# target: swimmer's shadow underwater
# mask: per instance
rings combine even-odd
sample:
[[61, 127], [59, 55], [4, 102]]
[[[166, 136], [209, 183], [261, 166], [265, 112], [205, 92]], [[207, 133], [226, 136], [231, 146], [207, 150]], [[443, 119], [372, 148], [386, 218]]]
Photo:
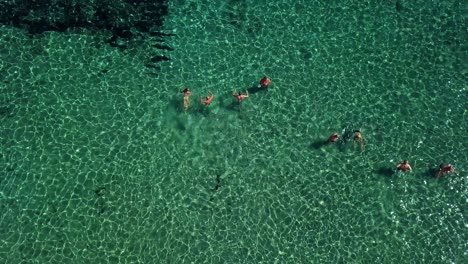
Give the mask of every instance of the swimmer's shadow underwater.
[[324, 147], [325, 146], [332, 145], [336, 145], [338, 149], [342, 152], [345, 150], [349, 142], [350, 141], [344, 141], [340, 140], [336, 142], [330, 142], [327, 140], [318, 140], [310, 144], [310, 148], [315, 149], [320, 149]]
[[236, 112], [240, 112], [242, 108], [242, 102], [238, 102], [234, 97], [231, 91], [220, 96], [217, 101], [219, 105], [219, 107], [228, 111]]
[[210, 106], [206, 106], [200, 105], [200, 107], [199, 105], [195, 111], [196, 113], [204, 116], [207, 117], [211, 115], [213, 115], [216, 113], [213, 113], [211, 108]]
[[258, 85], [255, 85], [251, 87], [246, 90], [250, 93], [248, 94], [254, 94], [260, 92], [268, 92], [268, 90], [269, 88], [262, 87]]
[[331, 143], [327, 141], [329, 140], [318, 140], [310, 144], [310, 148], [315, 149], [320, 149], [325, 146], [331, 144]]
[[176, 122], [175, 127], [176, 129], [181, 131], [185, 131], [187, 130], [187, 126], [184, 122], [184, 121], [179, 118], [176, 118], [175, 121]]
[[436, 174], [438, 173], [439, 169], [439, 167], [435, 168], [430, 168], [425, 171], [422, 175], [423, 177], [428, 178], [432, 178], [437, 179]]
[[170, 101], [169, 106], [175, 110], [176, 110], [177, 113], [181, 113], [185, 112], [183, 106], [183, 98], [182, 96], [178, 94], [178, 95], [172, 97]]
[[375, 170], [375, 174], [376, 173], [380, 175], [388, 177], [391, 177], [396, 174], [396, 170], [391, 168], [387, 166], [382, 166]]

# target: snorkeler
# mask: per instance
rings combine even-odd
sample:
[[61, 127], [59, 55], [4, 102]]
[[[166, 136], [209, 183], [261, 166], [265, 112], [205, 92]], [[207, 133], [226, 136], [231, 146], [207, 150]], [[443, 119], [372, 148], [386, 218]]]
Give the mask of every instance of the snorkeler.
[[436, 174], [435, 173], [435, 177], [439, 177], [443, 174], [454, 173], [456, 173], [455, 170], [454, 166], [453, 166], [449, 164], [444, 166], [443, 164], [440, 164], [439, 168]]
[[340, 143], [344, 145], [345, 144], [346, 144], [352, 139], [354, 135], [356, 130], [352, 129], [353, 125], [351, 124], [347, 124], [343, 129], [341, 133]]
[[242, 94], [242, 92], [238, 92], [237, 94], [236, 90], [234, 90], [232, 95], [236, 98], [239, 103], [243, 101], [245, 99], [249, 97], [249, 93], [247, 89], [246, 91], [246, 94]]
[[396, 165], [396, 169], [404, 172], [407, 171], [412, 171], [412, 169], [409, 163], [408, 164], [408, 160], [404, 160], [404, 161]]
[[268, 88], [268, 87], [271, 83], [271, 79], [270, 79], [266, 76], [265, 76], [260, 80], [259, 85], [258, 87], [261, 88], [259, 87], [264, 88]]
[[205, 98], [207, 99], [203, 100], [201, 96], [200, 98], [200, 102], [205, 105], [207, 106], [210, 105], [214, 97], [214, 94], [210, 91], [209, 90], [210, 95]]
[[339, 139], [340, 135], [338, 133], [334, 133], [328, 138], [328, 142], [331, 143], [333, 143], [337, 141]]
[[182, 92], [184, 96], [184, 109], [186, 113], [190, 105], [190, 100], [191, 92], [189, 88], [185, 88]]
[[354, 142], [357, 140], [359, 140], [361, 148], [365, 147], [364, 146], [364, 140], [360, 131], [359, 130], [355, 130], [354, 133], [353, 141], [353, 145], [354, 147]]

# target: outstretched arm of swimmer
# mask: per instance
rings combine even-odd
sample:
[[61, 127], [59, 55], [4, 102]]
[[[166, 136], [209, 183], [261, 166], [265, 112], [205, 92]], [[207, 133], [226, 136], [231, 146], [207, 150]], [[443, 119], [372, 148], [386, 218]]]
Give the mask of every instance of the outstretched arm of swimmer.
[[246, 98], [249, 97], [249, 92], [250, 91], [246, 90], [246, 97], [245, 95]]

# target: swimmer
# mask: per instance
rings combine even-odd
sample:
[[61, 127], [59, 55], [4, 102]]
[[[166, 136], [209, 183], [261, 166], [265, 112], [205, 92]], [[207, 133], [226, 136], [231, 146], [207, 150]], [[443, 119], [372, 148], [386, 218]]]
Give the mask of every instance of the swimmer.
[[245, 99], [249, 97], [249, 93], [247, 89], [245, 95], [240, 92], [237, 93], [236, 90], [234, 90], [232, 95], [236, 98], [239, 103]]
[[209, 90], [210, 95], [205, 98], [207, 99], [203, 100], [201, 96], [200, 98], [200, 102], [205, 105], [207, 106], [210, 105], [214, 97], [214, 94], [210, 91]]
[[456, 173], [455, 170], [454, 166], [453, 166], [449, 164], [444, 166], [443, 164], [440, 164], [439, 168], [436, 174], [435, 175], [436, 178], [441, 176], [442, 174], [455, 173]]
[[328, 138], [328, 142], [331, 143], [336, 142], [340, 136], [338, 133], [334, 133]]
[[260, 80], [259, 85], [258, 87], [261, 88], [259, 87], [264, 88], [268, 88], [268, 87], [271, 83], [271, 79], [270, 79], [266, 76], [265, 76]]
[[364, 142], [361, 132], [359, 130], [355, 130], [354, 133], [353, 141], [353, 145], [354, 147], [354, 142], [357, 140], [359, 140], [361, 148], [365, 147], [364, 146]]
[[404, 160], [404, 161], [396, 165], [396, 169], [404, 172], [407, 171], [412, 171], [412, 169], [409, 163], [408, 164], [408, 160]]
[[185, 88], [182, 92], [184, 95], [184, 109], [186, 113], [190, 105], [190, 100], [191, 92], [189, 88]]

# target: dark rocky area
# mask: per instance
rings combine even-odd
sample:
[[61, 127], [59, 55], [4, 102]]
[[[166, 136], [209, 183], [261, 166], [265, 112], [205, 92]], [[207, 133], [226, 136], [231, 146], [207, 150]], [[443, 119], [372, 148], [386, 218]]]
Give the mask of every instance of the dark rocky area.
[[65, 31], [71, 28], [81, 27], [99, 30], [103, 29], [109, 30], [113, 33], [113, 37], [109, 40], [110, 44], [121, 47], [118, 43], [121, 43], [120, 39], [128, 39], [139, 33], [152, 33], [159, 32], [163, 24], [164, 18], [168, 11], [166, 1], [162, 0], [6, 0], [0, 2], [0, 24], [11, 25], [21, 28], [25, 28], [30, 34], [37, 34], [47, 31]]

